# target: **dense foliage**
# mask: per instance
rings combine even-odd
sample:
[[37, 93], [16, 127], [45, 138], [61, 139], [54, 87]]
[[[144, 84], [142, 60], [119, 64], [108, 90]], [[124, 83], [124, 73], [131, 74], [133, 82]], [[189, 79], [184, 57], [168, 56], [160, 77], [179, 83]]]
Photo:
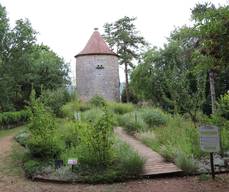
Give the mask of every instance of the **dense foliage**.
[[3, 128], [9, 128], [17, 126], [24, 123], [29, 119], [29, 115], [30, 115], [28, 111], [26, 110], [22, 110], [20, 111], [10, 112], [6, 112], [0, 113], [0, 129]]
[[217, 8], [210, 4], [197, 5], [192, 11], [193, 26], [189, 27], [185, 26], [173, 31], [168, 39], [168, 43], [161, 49], [153, 48], [147, 51], [143, 56], [143, 62], [137, 66], [131, 75], [131, 87], [133, 91], [138, 98], [144, 100], [151, 100], [154, 104], [159, 106], [168, 111], [181, 114], [188, 113], [192, 119], [196, 124], [198, 111], [203, 111], [209, 115], [211, 112], [211, 106], [215, 106], [215, 97], [218, 98], [229, 89], [229, 69], [228, 60], [229, 56], [228, 51], [229, 47], [228, 42], [229, 34], [228, 25], [229, 6], [221, 6]]
[[[42, 103], [42, 99], [35, 99], [35, 91], [32, 91], [31, 100], [29, 107], [31, 119], [27, 129], [22, 131], [16, 136], [16, 140], [25, 147], [27, 152], [22, 161], [25, 172], [28, 177], [32, 177], [36, 175], [49, 175], [66, 180], [94, 183], [101, 182], [110, 182], [119, 181], [137, 176], [141, 173], [144, 161], [141, 157], [128, 146], [119, 140], [115, 135], [113, 131], [113, 127], [115, 122], [115, 114], [119, 115], [134, 109], [131, 104], [117, 104], [113, 103], [108, 106], [106, 101], [97, 96], [88, 103], [83, 103], [79, 101], [72, 101], [64, 105], [62, 109], [67, 118], [65, 119], [55, 119], [50, 110]], [[78, 164], [72, 168], [67, 163], [70, 158], [78, 159]], [[62, 160], [63, 164], [60, 169], [55, 169], [55, 164], [56, 160]], [[89, 106], [86, 110], [82, 110], [82, 106]], [[114, 109], [118, 111], [112, 115]], [[78, 112], [80, 116], [74, 116]]]
[[34, 99], [35, 98], [31, 98], [31, 104], [30, 108], [31, 118], [31, 122], [29, 125], [29, 130], [30, 136], [26, 145], [28, 148], [32, 157], [35, 158], [39, 158], [43, 160], [57, 158], [61, 151], [61, 146], [58, 142], [56, 136], [55, 138], [54, 134], [57, 128], [57, 126], [51, 113], [46, 110], [44, 105], [39, 101]]
[[68, 65], [55, 53], [47, 46], [37, 44], [36, 39], [37, 32], [34, 31], [28, 19], [22, 20], [23, 19], [17, 20], [14, 28], [10, 28], [5, 8], [0, 5], [0, 93], [0, 112], [21, 109], [28, 104], [30, 94], [33, 86], [36, 91], [36, 95], [39, 96], [42, 90], [50, 89], [51, 90], [65, 86], [68, 81]]
[[104, 36], [110, 46], [119, 56], [119, 60], [121, 65], [124, 65], [125, 79], [126, 89], [125, 87], [126, 95], [126, 101], [129, 102], [129, 75], [130, 69], [134, 69], [134, 60], [137, 61], [140, 59], [140, 54], [144, 46], [147, 44], [143, 37], [139, 34], [139, 31], [137, 31], [134, 22], [137, 19], [133, 17], [132, 18], [126, 16], [118, 20], [113, 23], [106, 23], [104, 26], [105, 33]]

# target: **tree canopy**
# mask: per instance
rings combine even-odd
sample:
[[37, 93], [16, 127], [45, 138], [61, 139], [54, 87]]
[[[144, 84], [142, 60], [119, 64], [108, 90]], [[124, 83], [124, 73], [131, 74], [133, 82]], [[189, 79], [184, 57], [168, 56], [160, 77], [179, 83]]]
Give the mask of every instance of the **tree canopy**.
[[129, 89], [128, 87], [129, 83], [128, 78], [129, 70], [134, 68], [134, 60], [139, 60], [142, 49], [147, 43], [137, 30], [134, 21], [137, 19], [133, 17], [132, 18], [126, 16], [118, 20], [113, 23], [106, 23], [104, 26], [105, 34], [103, 35], [106, 40], [110, 46], [119, 56], [119, 60], [121, 65], [124, 65], [125, 69], [125, 74], [126, 84], [125, 82], [126, 97], [127, 103], [129, 100]]
[[195, 121], [197, 111], [202, 110], [209, 114], [211, 105], [209, 101], [212, 95], [212, 86], [210, 90], [211, 79], [209, 72], [214, 72], [213, 87], [216, 91], [216, 98], [225, 93], [229, 88], [229, 61], [229, 52], [229, 6], [222, 6], [217, 8], [211, 4], [197, 4], [192, 11], [193, 26], [188, 27], [184, 26], [173, 31], [168, 39], [168, 43], [161, 49], [153, 48], [147, 51], [143, 56], [143, 60], [135, 69], [131, 75], [131, 88], [140, 100], [150, 100], [156, 105], [158, 105], [169, 111], [181, 113], [188, 113], [192, 118]]
[[4, 7], [0, 5], [0, 111], [16, 110], [22, 108], [27, 104], [33, 86], [38, 97], [41, 93], [41, 89], [55, 89], [64, 86], [68, 83], [68, 67], [67, 63], [47, 46], [43, 45], [39, 45], [36, 41], [37, 32], [32, 27], [28, 19], [21, 19], [17, 20], [14, 27], [10, 29], [7, 13]]

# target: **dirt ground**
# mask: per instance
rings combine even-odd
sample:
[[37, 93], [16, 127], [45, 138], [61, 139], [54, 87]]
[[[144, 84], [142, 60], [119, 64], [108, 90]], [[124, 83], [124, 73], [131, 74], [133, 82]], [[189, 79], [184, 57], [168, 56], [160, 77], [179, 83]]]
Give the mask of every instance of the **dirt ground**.
[[13, 136], [6, 136], [0, 140], [0, 192], [229, 192], [229, 174], [217, 175], [217, 179], [213, 182], [209, 177], [206, 181], [201, 180], [199, 176], [193, 177], [184, 177], [162, 178], [146, 179], [124, 182], [125, 183], [105, 184], [94, 185], [82, 184], [59, 184], [51, 183], [35, 182], [25, 179], [22, 173], [13, 175], [6, 171], [4, 171], [4, 166], [9, 160], [9, 155], [11, 151], [13, 142]]

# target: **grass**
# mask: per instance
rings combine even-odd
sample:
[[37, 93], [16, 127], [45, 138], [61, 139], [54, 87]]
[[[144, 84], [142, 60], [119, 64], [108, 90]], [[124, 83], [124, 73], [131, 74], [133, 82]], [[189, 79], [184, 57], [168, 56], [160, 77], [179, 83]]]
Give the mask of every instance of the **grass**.
[[130, 112], [134, 111], [135, 108], [133, 104], [127, 103], [122, 103], [108, 102], [108, 107], [113, 113], [117, 114], [122, 115], [126, 113], [130, 113]]
[[144, 163], [144, 159], [143, 159], [132, 149], [126, 144], [118, 139], [118, 138], [115, 139], [114, 150], [114, 157], [112, 162], [104, 168], [95, 168], [87, 167], [89, 168], [80, 169], [80, 167], [76, 168], [76, 173], [79, 173], [79, 178], [81, 182], [94, 183], [111, 183], [117, 181], [123, 181], [127, 179], [132, 178], [138, 177], [138, 175], [142, 172]]
[[147, 125], [142, 118], [141, 114], [137, 111], [135, 112], [133, 112], [127, 113], [123, 115], [118, 117], [118, 124], [121, 126], [125, 128], [125, 129], [128, 133], [132, 133], [142, 131], [146, 129], [147, 127]]
[[205, 154], [200, 150], [199, 143], [199, 136], [198, 130], [194, 127], [192, 122], [184, 119], [178, 115], [170, 116], [167, 120], [167, 124], [161, 127], [156, 127], [150, 130], [147, 134], [143, 132], [139, 134], [139, 138], [147, 145], [162, 155], [167, 161], [171, 161], [173, 162], [187, 173], [191, 173], [195, 172], [197, 168], [195, 163], [195, 159], [201, 158], [200, 157]]
[[7, 136], [11, 135], [15, 135], [21, 130], [25, 129], [26, 126], [24, 125], [25, 126], [20, 126], [15, 128], [9, 129], [0, 130], [0, 139]]

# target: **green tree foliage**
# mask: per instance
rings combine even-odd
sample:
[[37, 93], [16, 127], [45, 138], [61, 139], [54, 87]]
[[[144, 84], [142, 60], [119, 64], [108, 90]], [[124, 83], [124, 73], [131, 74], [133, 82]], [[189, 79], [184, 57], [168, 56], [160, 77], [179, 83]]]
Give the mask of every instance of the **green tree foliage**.
[[35, 99], [35, 92], [36, 91], [32, 90], [30, 107], [29, 108], [31, 115], [31, 122], [29, 126], [30, 137], [29, 138], [27, 144], [28, 150], [29, 148], [30, 153], [34, 158], [49, 159], [57, 158], [61, 151], [61, 145], [58, 143], [57, 138], [54, 134], [57, 128], [57, 126], [51, 113], [48, 112], [45, 108], [45, 107], [39, 100]]
[[143, 37], [139, 35], [139, 33], [136, 29], [134, 22], [137, 18], [131, 18], [126, 16], [118, 20], [113, 23], [106, 23], [104, 26], [105, 32], [104, 36], [111, 48], [113, 48], [118, 55], [119, 55], [119, 60], [121, 65], [124, 65], [125, 69], [126, 87], [126, 99], [128, 103], [129, 101], [129, 87], [128, 74], [130, 70], [130, 69], [134, 68], [134, 60], [139, 60], [140, 52], [141, 54], [141, 49], [147, 44]]
[[[229, 69], [228, 60], [228, 51], [229, 47], [228, 40], [229, 36], [228, 29], [228, 18], [229, 11], [228, 6], [220, 7], [217, 8], [212, 5], [205, 4], [203, 5], [196, 5], [192, 12], [193, 26], [190, 27], [184, 26], [173, 31], [168, 39], [168, 43], [161, 49], [154, 48], [147, 51], [143, 57], [143, 61], [133, 72], [131, 76], [131, 87], [138, 98], [152, 100], [154, 104], [162, 107], [167, 110], [178, 113], [188, 113], [195, 123], [197, 112], [204, 106], [209, 106], [209, 101], [210, 95], [215, 95], [210, 93], [210, 88], [217, 91], [216, 98], [223, 94], [228, 90], [229, 82], [228, 73]], [[208, 76], [211, 80], [206, 82]]]
[[48, 47], [44, 45], [38, 45], [36, 42], [36, 38], [37, 32], [32, 27], [28, 19], [23, 19], [17, 20], [14, 28], [10, 28], [5, 8], [0, 5], [0, 93], [0, 111], [18, 110], [24, 107], [29, 102], [29, 96], [31, 92], [32, 86], [35, 88], [37, 97], [41, 94], [41, 88], [45, 89], [55, 89], [59, 87], [65, 86], [68, 81], [68, 67], [66, 63]]
[[192, 18], [194, 22], [193, 32], [193, 36], [197, 39], [196, 48], [198, 48], [197, 53], [204, 57], [204, 61], [197, 63], [197, 67], [202, 70], [207, 70], [209, 74], [210, 94], [211, 98], [212, 112], [213, 114], [216, 110], [215, 103], [216, 105], [216, 93], [215, 89], [216, 82], [215, 82], [217, 73], [219, 75], [221, 71], [228, 70], [229, 54], [228, 55], [229, 49], [229, 6], [221, 6], [217, 8], [212, 4], [205, 3], [207, 4], [197, 4], [192, 11]]
[[176, 113], [188, 113], [195, 123], [196, 119], [197, 111], [200, 109], [204, 101], [205, 85], [206, 79], [206, 75], [199, 73], [195, 72], [192, 62], [192, 58], [190, 56], [188, 50], [184, 47], [180, 47], [182, 46], [181, 42], [175, 41], [171, 38], [169, 42], [164, 48], [159, 50], [155, 48], [149, 51], [144, 55], [143, 64], [140, 64], [134, 71], [131, 76], [131, 87], [139, 98], [152, 100], [155, 105], [158, 105], [169, 111]]
[[113, 158], [113, 143], [114, 139], [113, 134], [113, 118], [106, 108], [104, 108], [104, 112], [102, 116], [93, 124], [93, 123], [86, 125], [88, 126], [83, 126], [79, 128], [80, 132], [80, 136], [81, 142], [80, 148], [81, 152], [79, 158], [79, 162], [80, 160], [82, 167], [83, 165], [96, 168], [104, 168], [110, 165], [111, 162]]

